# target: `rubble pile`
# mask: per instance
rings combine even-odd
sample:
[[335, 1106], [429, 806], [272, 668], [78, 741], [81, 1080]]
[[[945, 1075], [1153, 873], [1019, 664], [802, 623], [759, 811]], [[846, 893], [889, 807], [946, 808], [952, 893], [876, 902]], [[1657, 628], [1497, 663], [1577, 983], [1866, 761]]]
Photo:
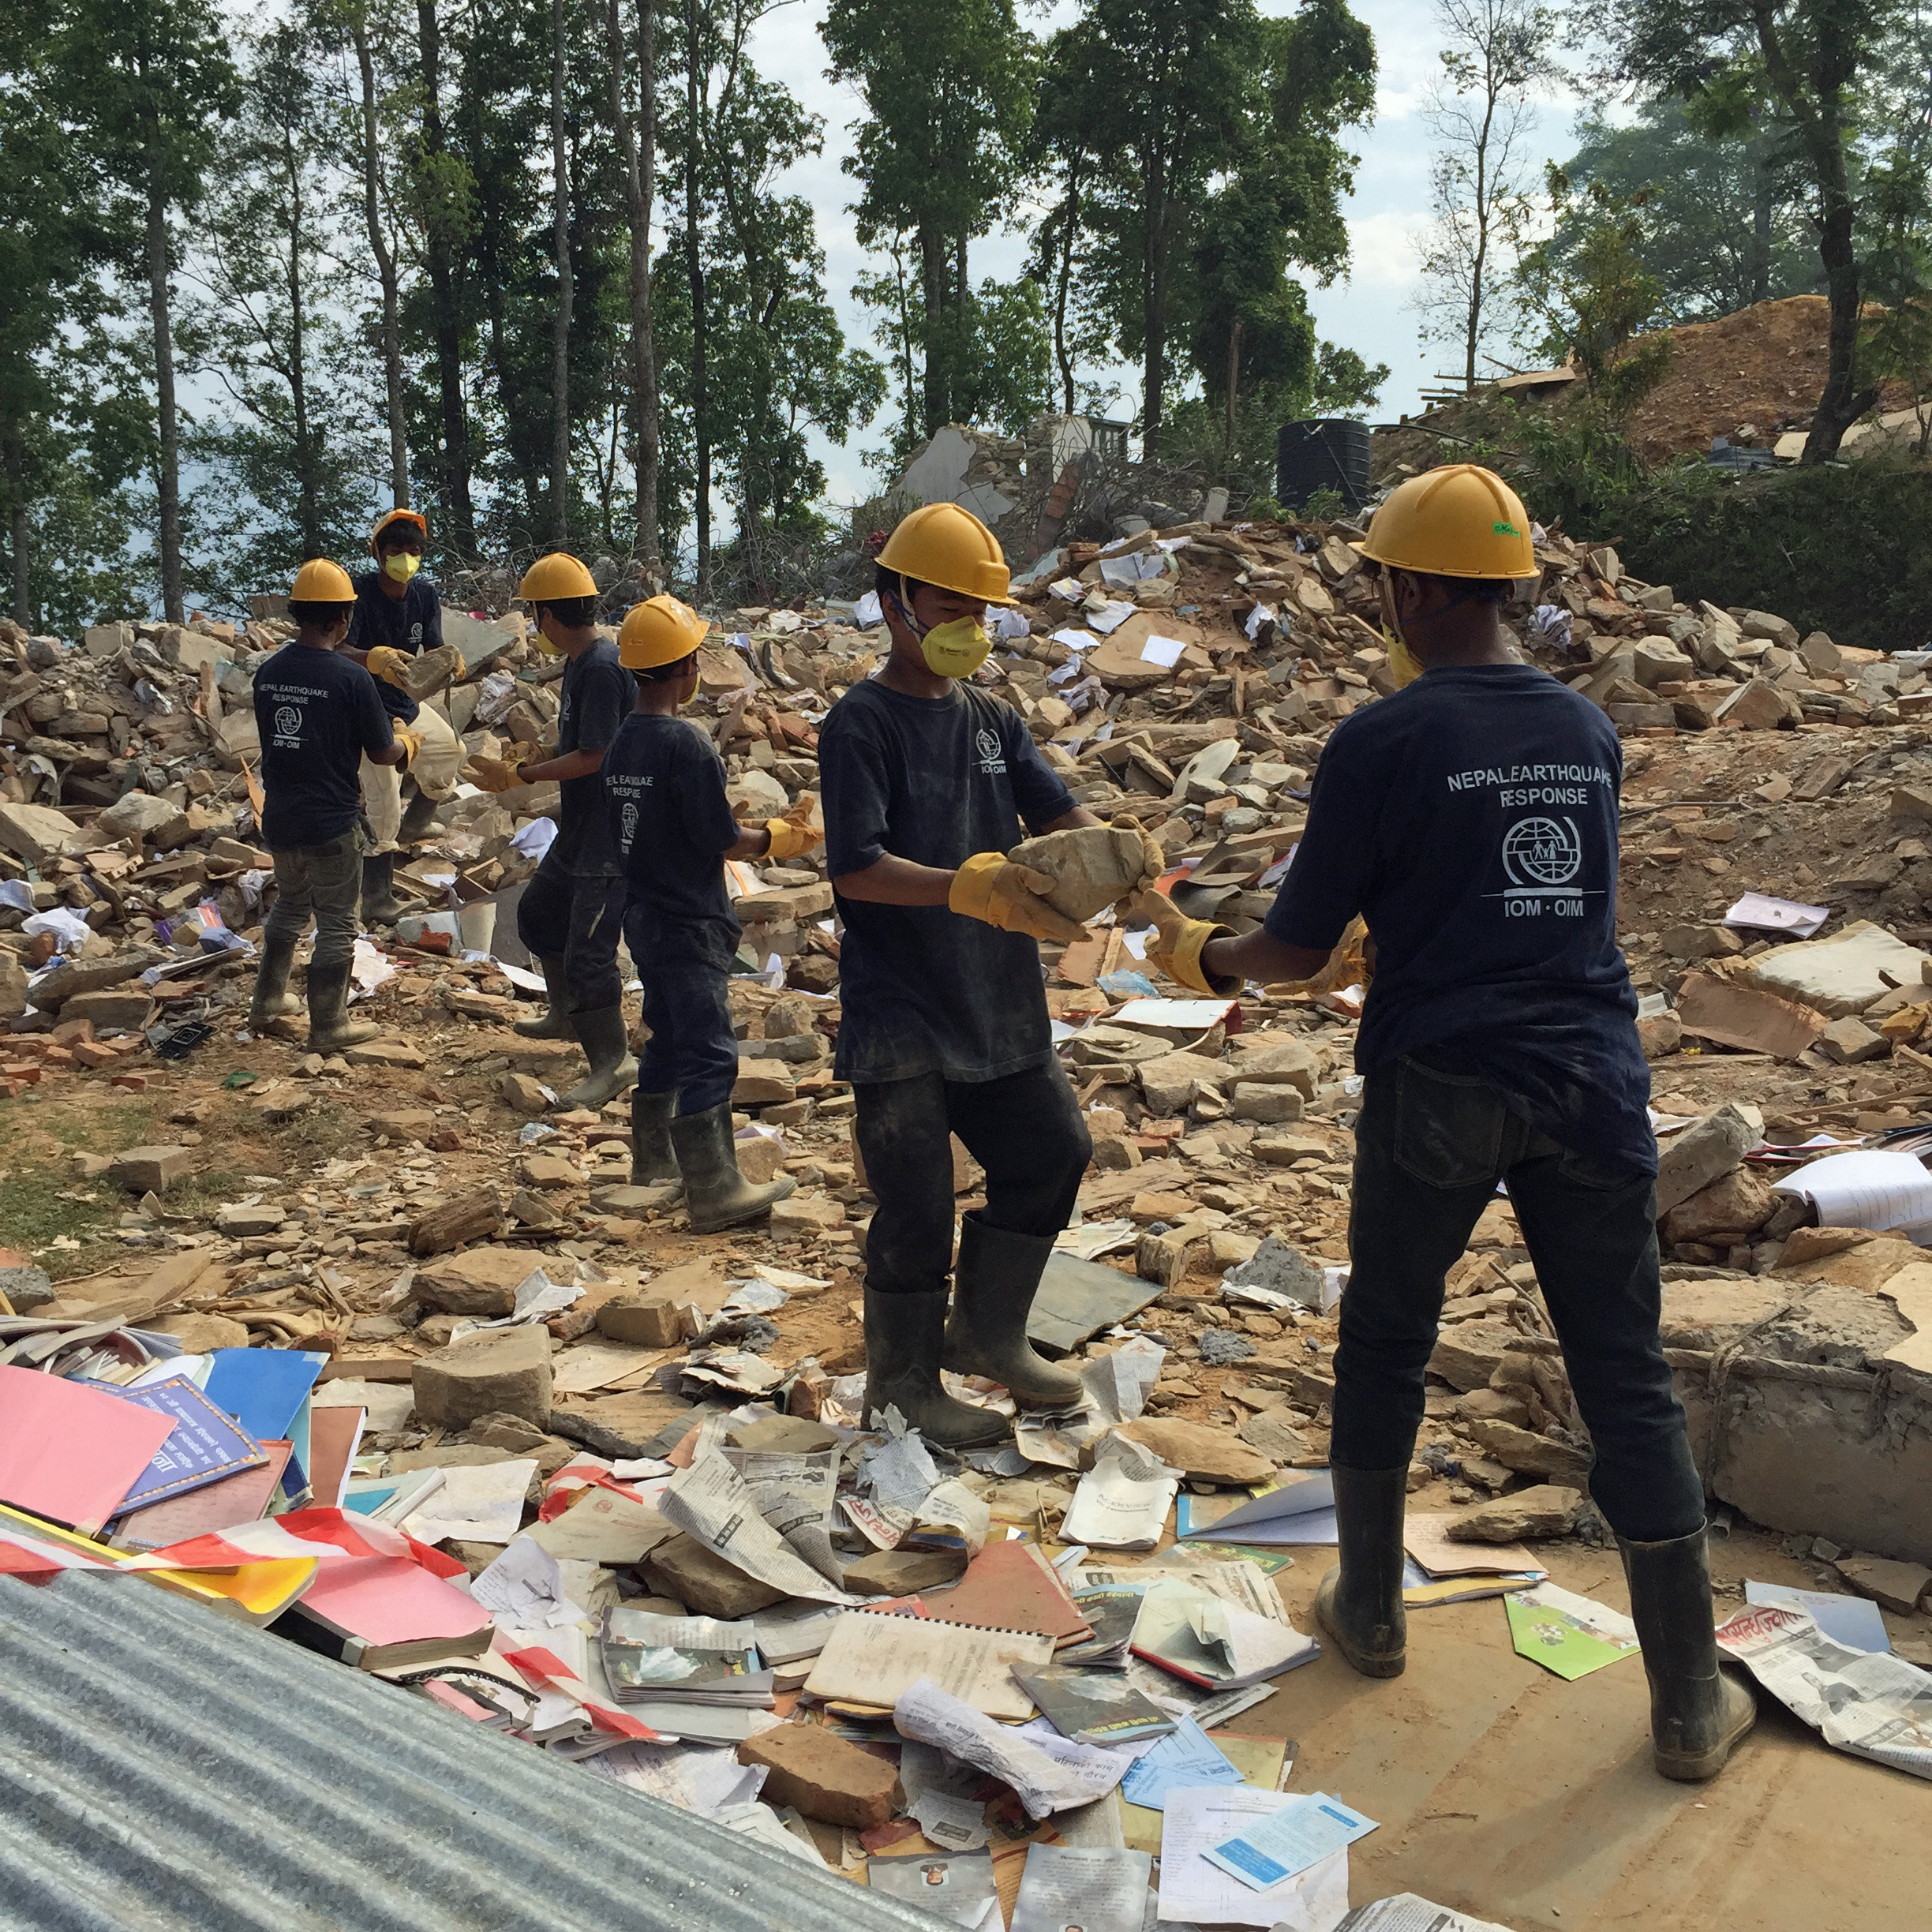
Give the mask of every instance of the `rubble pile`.
[[[1019, 1418], [1013, 1445], [953, 1459], [894, 1428], [864, 1430], [859, 1299], [871, 1197], [833, 1061], [840, 942], [822, 859], [731, 869], [745, 942], [730, 1001], [739, 1040], [736, 1148], [748, 1178], [792, 1174], [798, 1191], [754, 1227], [695, 1237], [673, 1187], [631, 1185], [627, 1103], [560, 1112], [575, 1046], [512, 1032], [539, 986], [513, 947], [515, 893], [540, 854], [554, 795], [459, 791], [395, 881], [415, 909], [360, 945], [356, 979], [380, 1035], [334, 1058], [246, 1035], [251, 954], [273, 882], [256, 838], [249, 673], [286, 630], [271, 617], [242, 627], [103, 626], [75, 647], [9, 632], [0, 744], [0, 1065], [17, 1159], [114, 1198], [95, 1236], [0, 1259], [0, 1359], [126, 1389], [271, 1350], [312, 1364], [302, 1419], [354, 1413], [346, 1455], [222, 1524], [245, 1570], [268, 1520], [340, 1508], [384, 1556], [429, 1569], [470, 1608], [462, 1642], [385, 1662], [297, 1600], [278, 1626], [485, 1723], [846, 1871], [1043, 1846], [1039, 1825], [1080, 1803], [1118, 1802], [1129, 1850], [1159, 1851], [1161, 1822], [1093, 1761], [1020, 1664], [1119, 1672], [1128, 1630], [1108, 1592], [1204, 1591], [1231, 1616], [1219, 1690], [1138, 1661], [1121, 1676], [1161, 1728], [1238, 1711], [1237, 1651], [1275, 1676], [1312, 1654], [1272, 1581], [1297, 1534], [1249, 1515], [1321, 1508], [1348, 1219], [1362, 962], [1345, 956], [1321, 982], [1200, 1001], [1163, 980], [1115, 908], [1104, 854], [1066, 867], [1087, 937], [1042, 950], [1062, 1056], [1092, 1133], [1095, 1158], [1035, 1309], [1035, 1339], [1081, 1369], [1080, 1409]], [[1882, 1604], [1894, 1649], [1927, 1662], [1932, 1280], [1910, 1235], [1932, 1226], [1932, 1190], [1911, 1136], [1931, 1102], [1932, 764], [1923, 668], [1631, 582], [1612, 552], [1545, 538], [1540, 596], [1511, 612], [1526, 654], [1601, 704], [1627, 742], [1624, 925], [1656, 1080], [1666, 1344], [1713, 1507], [1777, 1532], [1805, 1582]], [[981, 680], [1014, 706], [1080, 801], [1157, 841], [1184, 908], [1245, 930], [1262, 917], [1304, 824], [1311, 779], [1333, 725], [1394, 687], [1354, 530], [1197, 522], [1052, 550], [1021, 581]], [[1604, 1534], [1586, 1494], [1589, 1447], [1515, 1214], [1498, 1199], [1452, 1274], [1410, 1488], [1417, 1517], [1518, 1588]], [[723, 612], [690, 715], [718, 743], [741, 818], [784, 812], [815, 789], [818, 726], [886, 646], [865, 600]], [[432, 698], [475, 754], [546, 737], [560, 670], [515, 620], [445, 615], [466, 673]], [[996, 1593], [1010, 1636], [1017, 1561], [1038, 1616], [1076, 1623], [975, 1679], [962, 1653], [972, 1586]], [[710, 1702], [623, 1672], [680, 1647], [711, 1658]], [[1887, 1185], [1833, 1184], [1831, 1162], [1852, 1154], [1904, 1160]], [[1234, 1755], [1232, 1775], [1271, 1792], [1282, 1767]], [[958, 1205], [976, 1204], [979, 1170], [955, 1145]], [[957, 1383], [961, 1398], [1012, 1410], [997, 1386]], [[0, 1545], [32, 1500], [0, 1496]]]

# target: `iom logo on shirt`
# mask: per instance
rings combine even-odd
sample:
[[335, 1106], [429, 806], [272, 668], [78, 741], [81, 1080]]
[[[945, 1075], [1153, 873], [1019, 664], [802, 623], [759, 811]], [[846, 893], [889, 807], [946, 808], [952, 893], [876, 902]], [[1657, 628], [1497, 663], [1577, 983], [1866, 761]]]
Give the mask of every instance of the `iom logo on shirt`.
[[303, 713], [298, 706], [284, 704], [278, 708], [274, 716], [274, 729], [279, 739], [299, 739], [303, 722]]
[[1583, 864], [1582, 841], [1573, 819], [1535, 816], [1517, 820], [1503, 835], [1501, 847], [1502, 863], [1511, 884], [1502, 895], [1507, 917], [1537, 917], [1547, 911], [1559, 917], [1580, 917], [1584, 911], [1583, 897], [1573, 884]]
[[634, 800], [624, 802], [620, 816], [620, 843], [626, 853], [629, 852], [636, 832], [639, 815], [638, 804]]
[[982, 728], [975, 735], [975, 746], [979, 757], [979, 768], [985, 775], [1003, 775], [1006, 770], [1001, 741], [997, 732], [990, 728]]

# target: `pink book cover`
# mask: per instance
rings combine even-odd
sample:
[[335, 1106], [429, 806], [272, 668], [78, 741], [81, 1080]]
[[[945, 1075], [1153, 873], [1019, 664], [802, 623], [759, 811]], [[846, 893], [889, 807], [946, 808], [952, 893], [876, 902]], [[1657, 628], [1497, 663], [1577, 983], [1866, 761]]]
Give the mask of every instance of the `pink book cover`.
[[87, 1534], [96, 1535], [145, 1470], [176, 1425], [174, 1418], [42, 1372], [0, 1365], [0, 1500]]
[[341, 1632], [373, 1647], [432, 1638], [459, 1638], [470, 1635], [489, 1622], [489, 1613], [472, 1598], [405, 1557], [373, 1557], [321, 1563], [314, 1581], [300, 1599], [301, 1607]]

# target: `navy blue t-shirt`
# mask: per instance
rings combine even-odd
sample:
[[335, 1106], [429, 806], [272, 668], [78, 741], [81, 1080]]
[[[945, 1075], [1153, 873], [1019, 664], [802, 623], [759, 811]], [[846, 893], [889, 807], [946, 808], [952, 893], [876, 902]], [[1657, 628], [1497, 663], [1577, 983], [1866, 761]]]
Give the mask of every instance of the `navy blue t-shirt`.
[[384, 751], [394, 742], [389, 717], [379, 698], [377, 683], [363, 667], [334, 650], [290, 642], [274, 654], [254, 675], [253, 701], [262, 757], [262, 782], [266, 799], [260, 833], [271, 851], [320, 845], [337, 837], [355, 823], [361, 811], [360, 775], [362, 755]]
[[628, 886], [628, 904], [655, 930], [696, 924], [727, 929], [735, 951], [740, 930], [724, 884], [723, 856], [742, 835], [726, 797], [724, 769], [710, 740], [695, 726], [672, 715], [633, 712], [625, 721], [606, 754], [601, 774], [607, 794], [612, 834]]
[[[1070, 792], [1045, 762], [1017, 712], [969, 685], [956, 684], [945, 698], [912, 697], [871, 679], [854, 685], [832, 709], [821, 729], [818, 751], [829, 875], [833, 879], [868, 867], [888, 852], [931, 867], [954, 868], [977, 852], [1009, 850], [1022, 838], [1021, 822], [1034, 833], [1075, 808]], [[838, 1078], [856, 1083], [889, 1081], [938, 1072], [949, 1080], [971, 1082], [997, 1079], [1048, 1063], [1053, 1050], [1037, 941], [937, 907], [902, 907], [840, 897], [841, 1015], [835, 1066]]]
[[[557, 754], [609, 747], [632, 708], [637, 686], [630, 672], [622, 668], [616, 644], [601, 638], [567, 665], [563, 676], [557, 728]], [[562, 783], [560, 833], [545, 863], [564, 868], [575, 875], [612, 876], [623, 871], [612, 831], [601, 769]]]
[[[439, 648], [443, 642], [440, 601], [433, 585], [419, 574], [410, 579], [401, 599], [392, 599], [384, 591], [380, 569], [365, 572], [352, 579], [357, 597], [346, 642], [351, 649], [365, 652], [382, 646], [414, 656]], [[418, 704], [407, 692], [378, 679], [379, 694], [391, 715], [408, 724], [417, 716]]]
[[1458, 1058], [1510, 1098], [1523, 1116], [1563, 1146], [1655, 1172], [1657, 1146], [1648, 1121], [1649, 1075], [1634, 1026], [1637, 1000], [1615, 937], [1621, 756], [1614, 729], [1601, 710], [1537, 668], [1501, 665], [1436, 669], [1338, 725], [1319, 760], [1305, 835], [1264, 925], [1271, 936], [1296, 946], [1329, 949], [1359, 912], [1376, 943], [1376, 968], [1357, 1043], [1356, 1065], [1365, 1072], [1420, 1050], [1454, 1041]]

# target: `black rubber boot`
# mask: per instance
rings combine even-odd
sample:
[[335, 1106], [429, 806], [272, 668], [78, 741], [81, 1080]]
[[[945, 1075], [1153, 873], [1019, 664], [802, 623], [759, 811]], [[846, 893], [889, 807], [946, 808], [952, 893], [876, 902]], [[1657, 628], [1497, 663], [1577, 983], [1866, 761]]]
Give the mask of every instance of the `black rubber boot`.
[[1721, 1671], [1715, 1638], [1705, 1529], [1661, 1543], [1619, 1542], [1651, 1697], [1653, 1762], [1659, 1773], [1677, 1781], [1702, 1782], [1715, 1777], [1756, 1720], [1757, 1705], [1752, 1690]]
[[368, 855], [363, 859], [360, 915], [366, 925], [392, 924], [402, 915], [403, 908], [393, 893], [393, 875], [395, 856], [394, 852]]
[[350, 963], [345, 962], [336, 967], [319, 967], [312, 962], [307, 978], [307, 1002], [309, 1017], [309, 1046], [313, 1052], [332, 1053], [376, 1037], [380, 1029], [371, 1023], [350, 1023], [346, 1017], [347, 994], [350, 973]]
[[418, 791], [411, 799], [402, 816], [397, 836], [399, 844], [413, 844], [429, 830], [432, 823], [438, 802]]
[[1408, 1470], [1406, 1466], [1371, 1471], [1331, 1466], [1339, 1527], [1339, 1563], [1321, 1580], [1314, 1601], [1315, 1616], [1349, 1664], [1361, 1675], [1386, 1678], [1402, 1675], [1406, 1664], [1406, 1614], [1402, 1601], [1403, 1533]]
[[677, 1104], [676, 1091], [651, 1093], [635, 1088], [631, 1095], [632, 1152], [631, 1185], [646, 1186], [681, 1181], [669, 1130]]
[[297, 943], [296, 938], [264, 936], [261, 946], [257, 974], [249, 1008], [249, 1024], [256, 1032], [274, 1022], [298, 1015], [303, 1010], [302, 1002], [288, 990]]
[[676, 1163], [685, 1187], [691, 1230], [695, 1233], [713, 1233], [754, 1219], [795, 1192], [796, 1180], [784, 1174], [761, 1186], [747, 1181], [739, 1170], [733, 1141], [730, 1104], [728, 1101], [701, 1114], [674, 1116], [668, 1126]]
[[1009, 1426], [1002, 1415], [958, 1402], [945, 1392], [939, 1375], [947, 1298], [944, 1290], [897, 1294], [879, 1292], [868, 1286], [864, 1294], [864, 1332], [867, 1374], [863, 1421], [882, 1423], [887, 1407], [896, 1407], [907, 1422], [935, 1444], [955, 1449], [989, 1446], [1004, 1439]]
[[943, 1366], [955, 1374], [988, 1376], [1005, 1387], [1021, 1410], [1058, 1409], [1076, 1406], [1083, 1397], [1080, 1376], [1040, 1357], [1027, 1339], [1026, 1325], [1043, 1272], [1054, 1250], [1052, 1238], [1032, 1237], [994, 1227], [974, 1212], [964, 1217], [951, 1312], [944, 1332]]
[[636, 1078], [637, 1062], [629, 1049], [628, 1036], [620, 1005], [574, 1013], [571, 1026], [590, 1065], [586, 1078], [560, 1097], [556, 1104], [559, 1110], [601, 1106], [630, 1086]]
[[538, 961], [544, 971], [548, 1003], [546, 1013], [541, 1016], [512, 1023], [512, 1031], [523, 1038], [573, 1039], [576, 1036], [571, 1020], [575, 1004], [568, 987], [564, 959], [543, 955]]

